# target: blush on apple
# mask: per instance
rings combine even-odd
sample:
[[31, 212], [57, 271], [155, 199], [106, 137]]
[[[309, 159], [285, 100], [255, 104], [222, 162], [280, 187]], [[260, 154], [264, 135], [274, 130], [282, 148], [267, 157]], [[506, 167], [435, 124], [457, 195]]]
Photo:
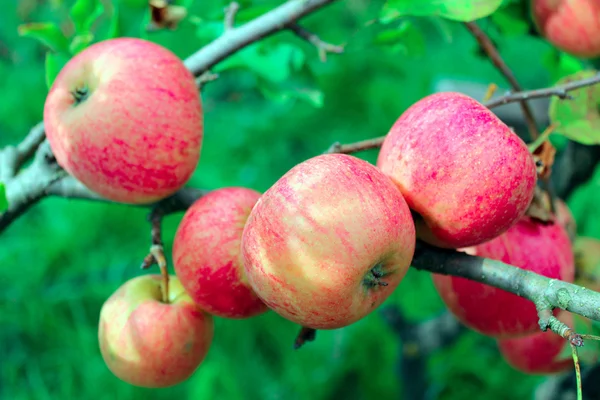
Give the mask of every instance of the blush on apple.
[[[574, 368], [574, 363], [570, 352], [564, 352], [565, 346], [570, 347], [566, 339], [549, 330], [545, 332], [540, 331], [521, 337], [498, 340], [497, 342], [500, 353], [506, 362], [511, 366], [517, 370], [529, 374], [537, 374], [544, 375], [557, 373], [569, 370]], [[573, 325], [573, 316], [570, 312], [562, 311], [557, 315], [557, 318], [571, 328]]]
[[192, 299], [203, 309], [213, 315], [228, 318], [248, 318], [265, 312], [269, 309], [256, 295], [246, 280], [241, 252], [242, 233], [250, 212], [260, 196], [259, 192], [241, 187], [230, 187], [213, 191], [196, 201], [186, 212], [178, 227], [173, 244], [173, 261], [176, 274]]
[[[432, 274], [434, 284], [447, 307], [462, 323], [474, 330], [489, 336], [499, 338], [516, 337], [535, 332], [539, 329], [537, 312], [534, 303], [515, 294], [481, 283], [455, 276]], [[524, 217], [505, 233], [490, 241], [464, 250], [469, 254], [501, 261], [508, 264], [537, 273], [552, 279], [559, 279], [573, 283], [575, 274], [574, 257], [571, 242], [565, 229], [558, 223], [543, 223], [529, 217]]]
[[541, 34], [554, 46], [572, 55], [584, 58], [594, 58], [600, 56], [600, 2], [596, 0], [531, 0], [531, 6], [532, 18]]
[[47, 96], [44, 109], [44, 124], [47, 138], [59, 165], [91, 190], [111, 201], [134, 204], [149, 203], [171, 195], [189, 180], [198, 163], [203, 136], [203, 118], [201, 101], [193, 76], [178, 57], [166, 48], [145, 40], [133, 38], [117, 38], [96, 43], [74, 56], [58, 74]]
[[378, 307], [394, 290], [406, 274], [415, 251], [415, 227], [409, 209], [401, 194], [390, 179], [366, 161], [345, 154], [327, 154], [314, 157], [295, 166], [262, 195], [251, 212], [242, 236], [242, 252], [248, 280], [258, 295], [269, 307], [280, 315], [307, 328], [320, 329], [334, 329], [349, 325], [361, 319]]
[[153, 388], [173, 386], [189, 378], [205, 358], [212, 342], [214, 330], [213, 317], [199, 308], [185, 292], [184, 288], [176, 277], [172, 276], [169, 283], [169, 302], [165, 303], [162, 299], [163, 277], [157, 274], [140, 276], [129, 280], [117, 289], [107, 300], [101, 309], [98, 335], [101, 354], [107, 366], [116, 377], [132, 385]]
[[442, 92], [425, 97], [408, 108], [393, 125], [382, 145], [377, 162], [382, 171], [393, 179], [404, 196], [410, 208], [421, 216], [415, 219], [418, 238], [438, 247], [460, 248], [476, 245], [495, 238], [516, 223], [525, 213], [533, 197], [537, 176], [535, 162], [525, 143], [493, 113], [473, 98], [454, 92]]

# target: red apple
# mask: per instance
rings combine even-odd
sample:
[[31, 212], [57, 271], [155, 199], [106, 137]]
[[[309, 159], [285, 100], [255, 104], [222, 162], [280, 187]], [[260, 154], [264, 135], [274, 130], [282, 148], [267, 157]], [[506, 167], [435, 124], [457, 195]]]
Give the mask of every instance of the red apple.
[[247, 282], [245, 275], [241, 251], [242, 232], [252, 209], [261, 194], [253, 190], [241, 187], [231, 187], [213, 191], [198, 200], [188, 209], [178, 227], [173, 244], [173, 259], [175, 271], [187, 292], [200, 307], [213, 315], [228, 318], [247, 318], [263, 313], [268, 310], [267, 306], [259, 299]]
[[320, 329], [334, 329], [349, 325], [363, 318], [379, 306], [394, 290], [406, 274], [415, 251], [415, 227], [409, 209], [401, 194], [390, 179], [366, 161], [345, 154], [328, 154], [314, 157], [295, 166], [262, 195], [251, 212], [243, 233], [242, 250], [248, 280], [256, 292], [269, 307], [282, 316], [307, 328]]
[[182, 382], [189, 378], [205, 358], [212, 342], [214, 329], [213, 317], [199, 308], [185, 292], [183, 287], [176, 277], [171, 277], [169, 285], [169, 302], [162, 302], [162, 277], [158, 275], [145, 275], [128, 280], [109, 297], [101, 309], [99, 325], [99, 343], [102, 356], [107, 366], [113, 374], [123, 381], [136, 386], [156, 388], [172, 386]]
[[[570, 347], [566, 339], [549, 330], [545, 332], [539, 331], [522, 337], [498, 340], [497, 342], [500, 353], [506, 362], [511, 366], [517, 370], [529, 374], [540, 374], [544, 375], [557, 373], [569, 370], [574, 368], [574, 363], [569, 351], [565, 352], [565, 345]], [[570, 312], [562, 311], [558, 315], [558, 319], [571, 327], [573, 326], [573, 316]]]
[[162, 46], [137, 38], [117, 38], [96, 43], [74, 56], [58, 74], [46, 99], [44, 110], [44, 122], [47, 138], [59, 165], [91, 190], [112, 201], [135, 204], [149, 203], [171, 195], [187, 182], [197, 166], [203, 137], [203, 118], [201, 102], [194, 78], [177, 56]]
[[428, 96], [409, 107], [393, 125], [382, 145], [377, 162], [382, 171], [393, 179], [404, 196], [410, 208], [423, 218], [416, 219], [417, 237], [435, 246], [454, 248], [473, 246], [495, 238], [516, 223], [525, 213], [533, 197], [537, 176], [535, 163], [525, 143], [493, 113], [473, 98], [454, 92], [443, 92]]
[[[459, 320], [472, 329], [488, 336], [499, 338], [516, 337], [535, 332], [539, 329], [536, 308], [532, 302], [515, 294], [464, 278], [438, 274], [432, 274], [435, 287], [448, 308]], [[560, 279], [567, 282], [573, 282], [575, 273], [574, 258], [571, 242], [565, 229], [558, 223], [545, 224], [529, 217], [523, 217], [519, 222], [503, 234], [493, 240], [464, 250], [470, 254], [501, 261], [508, 264], [537, 273], [552, 279]]]
[[600, 240], [596, 238], [580, 236], [575, 239], [574, 246], [577, 275], [575, 283], [579, 285], [595, 291], [600, 291]]
[[584, 58], [594, 58], [600, 56], [600, 2], [596, 0], [531, 0], [532, 17], [540, 33], [554, 46], [572, 55]]

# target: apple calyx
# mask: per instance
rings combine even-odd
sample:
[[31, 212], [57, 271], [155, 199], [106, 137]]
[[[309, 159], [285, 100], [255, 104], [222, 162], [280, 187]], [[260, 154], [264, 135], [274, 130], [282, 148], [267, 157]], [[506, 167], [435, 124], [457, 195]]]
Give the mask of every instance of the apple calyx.
[[364, 278], [363, 283], [368, 289], [378, 286], [388, 286], [388, 282], [386, 282], [381, 279], [385, 274], [383, 270], [383, 263], [379, 262], [368, 272]]
[[73, 96], [75, 101], [75, 106], [86, 101], [90, 94], [89, 88], [85, 85], [75, 88], [75, 89], [72, 93]]

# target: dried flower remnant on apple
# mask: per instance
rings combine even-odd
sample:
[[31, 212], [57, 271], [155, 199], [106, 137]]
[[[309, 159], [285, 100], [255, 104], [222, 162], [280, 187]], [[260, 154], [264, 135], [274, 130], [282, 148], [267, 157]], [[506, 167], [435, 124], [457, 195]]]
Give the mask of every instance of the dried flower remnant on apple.
[[314, 157], [293, 167], [262, 195], [251, 212], [243, 232], [242, 251], [248, 281], [260, 298], [274, 311], [285, 318], [306, 328], [321, 329], [335, 329], [349, 325], [363, 318], [376, 308], [393, 292], [405, 275], [414, 255], [415, 243], [415, 228], [408, 206], [393, 182], [373, 165], [356, 157], [342, 154], [328, 154]]
[[537, 178], [536, 164], [525, 143], [491, 111], [473, 98], [457, 92], [443, 92], [430, 95], [418, 101], [404, 111], [391, 128], [382, 145], [377, 161], [377, 166], [394, 181], [404, 196], [410, 208], [419, 215], [415, 218], [417, 237], [435, 246], [453, 248], [473, 246], [495, 238], [513, 226], [525, 213], [533, 197]]

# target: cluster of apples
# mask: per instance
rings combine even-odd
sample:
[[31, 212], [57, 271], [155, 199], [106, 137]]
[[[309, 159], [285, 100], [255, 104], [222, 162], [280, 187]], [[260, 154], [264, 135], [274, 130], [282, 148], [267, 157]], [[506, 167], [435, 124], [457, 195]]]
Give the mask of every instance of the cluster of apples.
[[[174, 274], [169, 281], [169, 298], [162, 298], [164, 282], [159, 275], [144, 275], [125, 282], [107, 299], [100, 312], [99, 339], [101, 353], [109, 369], [122, 380], [138, 386], [163, 387], [177, 384], [188, 378], [206, 357], [214, 336], [214, 317], [238, 319], [254, 317], [270, 310], [308, 329], [337, 329], [361, 320], [382, 304], [401, 283], [414, 257], [417, 239], [446, 248], [453, 248], [496, 259], [551, 277], [572, 282], [574, 275], [571, 245], [564, 228], [558, 223], [539, 223], [526, 215], [537, 181], [536, 164], [525, 143], [506, 125], [478, 101], [461, 93], [447, 92], [426, 96], [407, 109], [390, 128], [375, 165], [348, 154], [327, 154], [316, 156], [293, 167], [264, 193], [242, 187], [220, 188], [197, 200], [184, 214], [173, 241]], [[197, 166], [203, 135], [202, 105], [193, 77], [178, 57], [159, 45], [139, 39], [119, 38], [94, 44], [71, 59], [56, 77], [43, 110], [47, 137], [59, 164], [88, 188], [111, 201], [144, 205], [165, 198], [184, 186]], [[468, 327], [502, 340], [533, 334], [537, 328], [536, 307], [518, 296], [461, 278], [437, 275], [433, 280], [448, 308]]]

